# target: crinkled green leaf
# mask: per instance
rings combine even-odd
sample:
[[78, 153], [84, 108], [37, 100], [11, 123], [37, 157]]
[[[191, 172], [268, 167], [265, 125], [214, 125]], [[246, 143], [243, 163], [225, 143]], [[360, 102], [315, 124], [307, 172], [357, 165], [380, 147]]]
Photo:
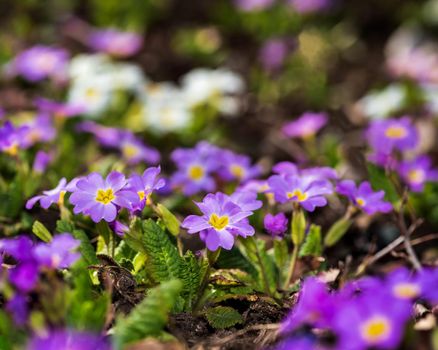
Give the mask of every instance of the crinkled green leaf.
[[209, 308], [206, 312], [206, 317], [209, 323], [213, 328], [220, 329], [228, 328], [233, 326], [239, 323], [243, 323], [243, 319], [239, 312], [231, 307], [222, 306], [218, 306], [213, 308]]

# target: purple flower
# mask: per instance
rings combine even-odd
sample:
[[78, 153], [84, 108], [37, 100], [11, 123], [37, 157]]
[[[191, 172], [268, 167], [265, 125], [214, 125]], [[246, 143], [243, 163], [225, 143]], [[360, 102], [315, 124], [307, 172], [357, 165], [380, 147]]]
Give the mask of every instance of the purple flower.
[[122, 207], [130, 209], [133, 203], [137, 201], [137, 195], [134, 193], [125, 189], [127, 182], [124, 175], [118, 172], [112, 171], [105, 180], [97, 173], [91, 173], [86, 177], [81, 179], [76, 183], [76, 187], [70, 197], [70, 201], [74, 206], [73, 210], [75, 214], [82, 213], [86, 215], [90, 215], [92, 220], [97, 223], [103, 219], [108, 222], [115, 221], [119, 207]]
[[20, 293], [16, 293], [6, 304], [6, 310], [11, 313], [15, 324], [19, 326], [23, 326], [26, 322], [28, 318], [29, 312], [28, 301], [26, 295]]
[[284, 213], [278, 213], [277, 215], [267, 214], [264, 218], [264, 227], [266, 231], [274, 237], [283, 237], [283, 235], [286, 231], [288, 227], [288, 220]]
[[240, 207], [242, 211], [253, 211], [258, 209], [262, 207], [263, 204], [262, 201], [257, 200], [257, 193], [249, 191], [238, 190], [229, 196], [232, 202]]
[[323, 348], [316, 347], [315, 341], [313, 339], [305, 337], [295, 337], [291, 338], [287, 338], [287, 339], [280, 342], [274, 349], [277, 350], [323, 350]]
[[215, 194], [208, 194], [201, 203], [196, 203], [203, 215], [199, 216], [195, 215], [191, 215], [185, 218], [181, 226], [187, 229], [189, 234], [200, 232], [204, 238], [207, 248], [212, 251], [216, 251], [220, 247], [229, 250], [233, 247], [235, 237], [240, 236], [245, 237], [254, 235], [255, 231], [246, 218], [253, 214], [252, 211], [244, 211], [237, 205], [231, 201], [230, 197], [219, 192]]
[[109, 227], [111, 228], [114, 233], [121, 237], [122, 237], [129, 231], [129, 227], [125, 225], [121, 222], [117, 220], [114, 221], [109, 223]]
[[192, 195], [202, 191], [212, 191], [216, 188], [216, 184], [211, 174], [220, 167], [219, 154], [220, 150], [216, 147], [206, 142], [200, 142], [192, 149], [185, 149], [179, 148], [172, 152], [171, 157], [176, 164], [178, 169], [171, 178], [171, 184], [175, 187], [181, 187], [184, 194], [187, 195]]
[[438, 170], [432, 168], [431, 160], [427, 155], [423, 155], [409, 161], [403, 161], [399, 166], [399, 172], [404, 182], [408, 184], [411, 190], [415, 192], [422, 192], [424, 188], [425, 183], [431, 181], [438, 181]]
[[36, 82], [48, 78], [54, 78], [57, 80], [64, 79], [68, 60], [68, 53], [62, 49], [39, 45], [37, 45], [18, 54], [15, 58], [12, 64], [12, 69], [15, 74], [20, 75], [29, 81]]
[[47, 113], [55, 117], [63, 118], [67, 118], [79, 115], [85, 112], [85, 110], [82, 106], [66, 103], [62, 103], [50, 100], [43, 98], [39, 98], [34, 102], [39, 110], [44, 113]]
[[418, 134], [409, 117], [404, 117], [399, 119], [376, 120], [372, 121], [366, 133], [366, 137], [368, 142], [373, 149], [375, 153], [382, 154], [390, 154], [393, 150], [404, 151], [415, 148], [418, 142]]
[[59, 350], [63, 349], [80, 350], [111, 350], [111, 347], [108, 341], [100, 335], [90, 333], [71, 330], [52, 330], [49, 334], [39, 335], [35, 335], [28, 344], [26, 350]]
[[410, 302], [411, 301], [415, 300], [421, 296], [423, 291], [423, 288], [421, 276], [413, 273], [406, 268], [400, 268], [388, 274], [385, 278], [385, 286], [386, 288], [392, 296], [398, 299]]
[[287, 176], [273, 175], [267, 180], [270, 188], [268, 191], [274, 194], [276, 202], [284, 203], [291, 201], [296, 202], [306, 210], [309, 211], [314, 211], [316, 207], [321, 207], [327, 205], [327, 200], [323, 195], [332, 193], [331, 187], [328, 187], [326, 181], [314, 181], [308, 178], [296, 176]]
[[128, 180], [128, 185], [127, 190], [134, 192], [137, 197], [137, 201], [133, 205], [133, 210], [142, 210], [146, 204], [150, 204], [150, 197], [153, 192], [165, 186], [165, 180], [158, 177], [160, 173], [160, 167], [152, 167], [145, 170], [142, 176], [137, 174], [133, 174]]
[[346, 196], [355, 206], [363, 210], [368, 214], [371, 215], [377, 212], [387, 213], [391, 211], [392, 207], [391, 203], [387, 202], [383, 200], [385, 194], [383, 190], [376, 192], [374, 192], [369, 182], [362, 182], [357, 188], [355, 182], [351, 180], [344, 180], [338, 183], [336, 190], [339, 194]]
[[301, 14], [305, 14], [318, 12], [322, 10], [326, 10], [332, 4], [332, 0], [289, 0], [289, 4], [295, 9], [295, 11]]
[[63, 205], [64, 201], [64, 197], [67, 192], [71, 192], [75, 187], [77, 180], [78, 179], [74, 179], [67, 184], [67, 180], [64, 178], [62, 178], [54, 189], [45, 191], [44, 190], [42, 195], [38, 195], [29, 199], [26, 203], [26, 209], [31, 210], [35, 204], [35, 203], [39, 201], [42, 208], [47, 209], [54, 203], [59, 205]]
[[419, 272], [415, 279], [416, 280], [418, 279], [421, 285], [421, 298], [426, 300], [433, 305], [438, 305], [438, 268], [426, 268]]
[[19, 262], [15, 267], [10, 270], [9, 275], [9, 279], [14, 286], [20, 291], [25, 293], [33, 290], [38, 281], [39, 273], [39, 267], [36, 261], [29, 259], [23, 262]]
[[28, 126], [23, 126], [17, 127], [13, 126], [11, 122], [7, 121], [0, 129], [0, 151], [15, 157], [18, 153], [19, 149], [24, 149], [28, 147], [28, 144], [24, 141], [29, 128]]
[[80, 253], [72, 252], [80, 245], [80, 241], [75, 239], [68, 233], [62, 233], [54, 237], [50, 243], [41, 243], [36, 246], [34, 250], [34, 254], [40, 265], [48, 268], [57, 269], [59, 268], [64, 269], [69, 267], [80, 258]]
[[297, 138], [302, 138], [304, 139], [312, 137], [323, 127], [327, 124], [328, 118], [326, 114], [322, 113], [306, 112], [298, 118], [298, 119], [285, 124], [282, 129], [283, 133], [288, 137]]
[[121, 136], [121, 129], [108, 127], [103, 126], [91, 121], [85, 121], [78, 124], [77, 130], [83, 132], [88, 132], [93, 134], [101, 145], [109, 147], [117, 147], [119, 144]]
[[302, 286], [297, 304], [294, 307], [283, 323], [282, 328], [282, 333], [289, 332], [303, 325], [310, 325], [319, 328], [327, 328], [331, 326], [331, 323], [338, 309], [337, 300], [328, 290], [327, 285], [314, 277], [309, 277], [304, 282]]
[[26, 123], [25, 126], [27, 126], [27, 131], [24, 135], [24, 141], [27, 146], [31, 146], [39, 142], [50, 142], [55, 138], [56, 134], [56, 130], [53, 125], [51, 118], [45, 114], [40, 114], [33, 120], [29, 123]]
[[227, 181], [231, 181], [236, 180], [240, 182], [245, 182], [248, 180], [258, 176], [260, 173], [260, 167], [256, 165], [252, 166], [250, 158], [244, 155], [240, 155], [236, 154], [231, 151], [227, 150], [220, 151], [222, 165], [219, 172], [222, 178]]
[[42, 151], [38, 151], [36, 155], [34, 160], [32, 169], [34, 173], [40, 174], [44, 173], [48, 165], [52, 162], [53, 158], [53, 154]]
[[290, 52], [291, 52], [296, 48], [297, 44], [296, 39], [292, 38], [275, 38], [269, 40], [265, 42], [260, 50], [259, 54], [259, 58], [265, 70], [270, 71], [275, 71], [279, 69], [283, 66], [285, 60]]
[[151, 147], [146, 146], [143, 142], [136, 138], [133, 134], [129, 133], [123, 133], [119, 142], [118, 147], [122, 154], [124, 158], [130, 164], [137, 164], [143, 161], [150, 164], [157, 164], [160, 160], [160, 153], [155, 149]]
[[275, 0], [234, 0], [235, 5], [241, 10], [244, 11], [259, 11], [269, 7], [272, 6]]
[[139, 51], [144, 43], [141, 36], [133, 32], [124, 32], [113, 29], [104, 29], [102, 30], [95, 30], [90, 36], [88, 42], [89, 46], [95, 50], [98, 51], [104, 52], [117, 57], [128, 57], [133, 55]]
[[392, 349], [397, 347], [404, 332], [404, 328], [407, 321], [411, 314], [411, 305], [405, 302], [402, 302], [387, 293], [381, 293], [377, 291], [363, 294], [356, 298], [338, 305], [337, 311], [333, 321], [332, 325], [338, 337], [338, 342], [337, 346], [339, 349], [362, 350], [373, 348]]

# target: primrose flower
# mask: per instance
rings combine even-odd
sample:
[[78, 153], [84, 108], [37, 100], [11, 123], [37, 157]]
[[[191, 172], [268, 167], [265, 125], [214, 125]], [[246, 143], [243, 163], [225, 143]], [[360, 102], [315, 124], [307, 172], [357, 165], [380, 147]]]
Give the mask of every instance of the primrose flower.
[[338, 175], [335, 169], [328, 167], [315, 167], [302, 169], [298, 169], [297, 165], [291, 162], [285, 161], [275, 164], [272, 168], [273, 172], [284, 176], [288, 175], [293, 176], [300, 176], [309, 180], [310, 181], [324, 181], [327, 187], [331, 188], [332, 186], [330, 180], [334, 180], [338, 179]]
[[123, 132], [117, 146], [121, 152], [125, 160], [130, 164], [137, 164], [143, 161], [150, 164], [154, 164], [158, 163], [161, 157], [159, 152], [155, 149], [151, 147], [146, 146], [143, 142], [135, 137], [132, 133], [128, 132]]
[[86, 132], [90, 133], [94, 135], [96, 139], [101, 145], [109, 147], [117, 147], [119, 143], [122, 136], [122, 129], [115, 128], [103, 126], [99, 124], [92, 121], [85, 121], [78, 124], [77, 130], [82, 132]]
[[282, 130], [285, 136], [295, 138], [300, 138], [305, 139], [313, 137], [319, 130], [327, 124], [328, 119], [327, 114], [323, 113], [305, 112], [307, 113], [302, 114], [298, 119], [287, 123], [283, 126]]
[[260, 50], [259, 55], [259, 59], [262, 64], [264, 69], [268, 71], [276, 71], [282, 67], [288, 55], [296, 48], [297, 44], [296, 39], [292, 38], [274, 38], [265, 42]]
[[260, 167], [256, 165], [251, 165], [251, 161], [250, 158], [244, 155], [239, 155], [232, 152], [233, 151], [225, 150], [220, 153], [221, 157], [222, 165], [219, 172], [221, 177], [225, 180], [228, 181], [236, 180], [240, 182], [244, 182], [260, 175]]
[[406, 268], [399, 268], [385, 276], [385, 286], [394, 297], [398, 299], [410, 302], [418, 298], [422, 295], [423, 289], [422, 280], [420, 274], [414, 274]]
[[29, 310], [27, 297], [25, 294], [17, 293], [6, 303], [6, 310], [11, 314], [16, 325], [21, 326], [25, 324], [28, 318], [29, 314]]
[[274, 194], [275, 200], [281, 203], [285, 203], [290, 201], [298, 203], [301, 206], [308, 211], [314, 211], [316, 207], [321, 207], [327, 205], [327, 200], [323, 195], [332, 193], [332, 189], [328, 186], [326, 181], [314, 181], [308, 178], [296, 176], [287, 176], [273, 175], [267, 180], [270, 188], [268, 191]]
[[27, 145], [31, 146], [39, 142], [50, 142], [55, 138], [56, 134], [56, 130], [53, 125], [51, 118], [45, 114], [40, 114], [30, 122], [25, 124], [28, 128], [26, 133], [24, 133], [24, 141]]
[[53, 154], [42, 151], [38, 151], [35, 157], [33, 164], [32, 169], [35, 173], [40, 174], [44, 173], [44, 172], [47, 167], [53, 160]]
[[75, 239], [68, 233], [63, 233], [53, 237], [52, 241], [48, 243], [39, 243], [34, 249], [34, 255], [41, 266], [54, 269], [64, 269], [69, 267], [80, 258], [80, 253], [72, 252], [80, 245], [80, 241]]
[[96, 350], [111, 350], [111, 346], [107, 340], [101, 336], [96, 334], [65, 329], [65, 330], [59, 329], [61, 330], [52, 330], [50, 333], [42, 335], [36, 335], [31, 339], [27, 345], [26, 350], [54, 350], [59, 349]]
[[152, 167], [145, 170], [142, 175], [134, 174], [128, 179], [128, 183], [127, 190], [132, 191], [138, 196], [137, 202], [133, 204], [133, 210], [142, 210], [146, 204], [150, 204], [150, 197], [154, 191], [158, 190], [165, 186], [165, 180], [158, 177], [160, 173], [160, 167]]
[[407, 91], [402, 84], [392, 84], [380, 91], [372, 91], [358, 101], [357, 105], [364, 115], [372, 119], [383, 119], [398, 111], [402, 108], [407, 97]]
[[201, 191], [214, 191], [216, 184], [211, 174], [218, 169], [220, 165], [218, 161], [218, 148], [205, 142], [200, 142], [192, 149], [184, 149], [180, 148], [173, 151], [171, 155], [172, 160], [176, 163], [178, 170], [171, 176], [171, 182], [174, 187], [181, 187], [185, 195], [192, 195]]
[[59, 205], [63, 205], [64, 201], [64, 197], [67, 192], [71, 192], [75, 187], [77, 180], [78, 179], [74, 179], [67, 184], [67, 180], [64, 178], [62, 178], [54, 189], [43, 191], [43, 195], [38, 195], [29, 199], [26, 203], [25, 207], [29, 210], [32, 209], [36, 202], [40, 202], [41, 208], [47, 209], [54, 203]]
[[114, 221], [120, 207], [131, 208], [132, 204], [138, 200], [138, 196], [134, 193], [125, 189], [127, 182], [124, 175], [118, 172], [112, 171], [105, 180], [97, 173], [91, 173], [86, 177], [81, 179], [76, 183], [76, 187], [70, 197], [70, 201], [74, 206], [73, 210], [75, 214], [82, 213], [90, 216], [93, 221], [97, 223], [103, 219], [108, 222]]
[[418, 134], [416, 128], [412, 124], [411, 120], [407, 117], [399, 119], [376, 120], [371, 122], [366, 134], [367, 141], [373, 149], [375, 151], [379, 153], [388, 154], [395, 150], [404, 151], [415, 148], [418, 142]]
[[351, 180], [344, 180], [338, 183], [336, 190], [339, 194], [346, 196], [355, 206], [363, 210], [368, 214], [371, 215], [377, 212], [387, 213], [391, 211], [392, 207], [391, 203], [387, 202], [383, 200], [385, 194], [383, 190], [374, 192], [369, 182], [362, 182], [357, 188], [355, 182]]
[[104, 52], [117, 57], [128, 57], [137, 53], [141, 48], [143, 44], [142, 38], [139, 34], [132, 32], [125, 32], [114, 29], [104, 29], [100, 30], [96, 30], [92, 32], [89, 38], [88, 43], [90, 47], [97, 51]]
[[276, 350], [290, 350], [294, 349], [299, 350], [323, 350], [323, 348], [319, 348], [315, 342], [312, 338], [302, 337], [292, 337], [282, 341], [273, 349]]
[[283, 237], [283, 236], [286, 231], [288, 227], [288, 220], [284, 213], [279, 213], [275, 215], [269, 214], [267, 214], [264, 218], [264, 227], [267, 232], [274, 237]]
[[229, 196], [232, 202], [239, 206], [243, 211], [253, 211], [258, 209], [262, 207], [263, 204], [262, 201], [257, 200], [257, 193], [255, 192], [240, 190], [238, 190]]
[[78, 105], [67, 103], [62, 103], [43, 98], [39, 98], [35, 100], [35, 104], [40, 111], [44, 113], [47, 113], [55, 117], [60, 118], [67, 118], [76, 116], [81, 114], [85, 111], [84, 107]]
[[405, 183], [409, 185], [410, 189], [415, 192], [419, 192], [423, 191], [425, 183], [438, 180], [438, 170], [432, 168], [431, 160], [427, 155], [422, 155], [412, 160], [406, 161], [401, 162], [398, 169], [401, 176]]
[[401, 340], [404, 331], [405, 325], [411, 314], [411, 304], [403, 302], [386, 293], [377, 293], [374, 291], [369, 293], [365, 293], [356, 298], [345, 302], [339, 306], [334, 318], [332, 325], [338, 337], [338, 348], [342, 349], [361, 350], [372, 348], [393, 349], [397, 347]]
[[12, 69], [14, 73], [21, 76], [27, 80], [33, 82], [37, 82], [49, 77], [58, 80], [65, 78], [66, 69], [68, 61], [68, 54], [65, 50], [47, 46], [37, 45], [18, 54], [15, 58], [12, 64]]
[[282, 333], [289, 332], [303, 325], [310, 325], [319, 328], [325, 328], [330, 327], [332, 320], [336, 313], [338, 308], [335, 297], [331, 294], [329, 292], [326, 284], [314, 277], [309, 277], [304, 282], [301, 289], [297, 303], [285, 320], [282, 325]]
[[301, 14], [306, 14], [318, 12], [326, 9], [331, 6], [332, 0], [289, 0], [289, 4], [295, 9], [295, 11]]
[[0, 151], [7, 154], [11, 156], [17, 156], [19, 149], [24, 149], [28, 147], [28, 145], [25, 141], [25, 137], [28, 132], [29, 127], [24, 125], [24, 126], [15, 127], [11, 122], [7, 121], [0, 129]]
[[236, 236], [240, 236], [245, 237], [254, 235], [255, 231], [246, 218], [253, 214], [252, 211], [244, 211], [237, 205], [231, 201], [230, 197], [219, 192], [215, 194], [208, 194], [201, 203], [196, 203], [203, 215], [191, 215], [185, 218], [182, 227], [187, 229], [189, 234], [200, 232], [205, 241], [207, 248], [212, 251], [216, 251], [220, 247], [229, 250], [233, 247], [234, 241]]

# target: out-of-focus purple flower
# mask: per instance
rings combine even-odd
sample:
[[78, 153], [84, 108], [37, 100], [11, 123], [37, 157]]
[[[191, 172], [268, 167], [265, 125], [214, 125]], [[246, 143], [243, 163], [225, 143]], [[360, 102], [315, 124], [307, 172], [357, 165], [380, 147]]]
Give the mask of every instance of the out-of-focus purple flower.
[[338, 291], [337, 296], [340, 300], [348, 300], [358, 296], [364, 293], [367, 293], [378, 290], [383, 290], [385, 287], [382, 279], [376, 277], [370, 276], [366, 276], [357, 280], [353, 280], [349, 281], [344, 285], [342, 289]]
[[158, 177], [160, 173], [160, 167], [152, 167], [145, 170], [141, 176], [137, 174], [133, 174], [128, 180], [127, 190], [132, 191], [138, 197], [136, 202], [133, 205], [133, 210], [142, 210], [146, 204], [150, 204], [150, 197], [153, 192], [162, 188], [165, 184], [165, 180]]
[[39, 142], [50, 142], [55, 138], [56, 134], [56, 130], [53, 125], [52, 120], [48, 115], [44, 114], [40, 114], [30, 122], [25, 124], [27, 127], [27, 131], [24, 135], [24, 141], [26, 145], [31, 146]]
[[280, 342], [274, 349], [275, 350], [323, 350], [323, 348], [317, 347], [317, 345], [313, 339], [305, 337], [295, 337], [291, 338], [287, 338], [287, 339]]
[[385, 287], [395, 298], [406, 301], [410, 302], [417, 299], [422, 295], [423, 289], [422, 280], [420, 275], [413, 273], [406, 268], [399, 268], [385, 276]]
[[103, 126], [91, 121], [85, 121], [78, 124], [77, 130], [83, 132], [87, 132], [93, 134], [101, 145], [109, 147], [117, 147], [120, 141], [121, 133], [121, 129], [114, 128], [108, 127]]
[[374, 192], [369, 182], [362, 182], [357, 188], [355, 182], [351, 180], [344, 180], [338, 183], [336, 190], [339, 194], [346, 196], [355, 206], [363, 210], [368, 214], [371, 215], [377, 212], [387, 213], [391, 211], [392, 207], [391, 203], [387, 202], [383, 200], [385, 194], [383, 190]]
[[242, 211], [253, 211], [258, 209], [262, 207], [263, 204], [262, 201], [257, 200], [257, 193], [249, 191], [245, 191], [239, 190], [230, 195], [230, 198], [232, 202], [240, 207]]
[[234, 0], [235, 5], [241, 10], [244, 11], [260, 11], [267, 8], [272, 6], [274, 4], [275, 0]]
[[48, 243], [39, 243], [34, 249], [34, 254], [40, 265], [49, 268], [56, 269], [60, 268], [63, 269], [69, 267], [80, 258], [80, 253], [74, 252], [74, 250], [80, 245], [80, 241], [75, 239], [68, 233], [63, 233], [53, 237], [52, 241]]
[[43, 191], [43, 195], [38, 195], [29, 199], [26, 203], [26, 209], [31, 210], [35, 204], [35, 203], [39, 201], [42, 208], [47, 209], [54, 203], [59, 205], [63, 205], [64, 201], [64, 197], [67, 192], [71, 192], [75, 187], [77, 180], [78, 179], [74, 179], [67, 184], [67, 180], [64, 178], [62, 178], [54, 189]]
[[29, 310], [28, 303], [26, 295], [20, 293], [16, 293], [6, 304], [6, 310], [11, 313], [15, 324], [21, 326], [25, 324], [28, 318]]
[[35, 100], [36, 107], [42, 112], [50, 114], [55, 117], [62, 118], [67, 118], [79, 115], [85, 112], [85, 110], [82, 106], [66, 103], [62, 103], [43, 98], [39, 98]]
[[296, 39], [292, 38], [274, 38], [265, 42], [260, 50], [259, 54], [259, 58], [262, 64], [264, 69], [268, 71], [276, 71], [280, 69], [283, 65], [285, 60], [290, 53], [296, 48], [297, 44]]
[[28, 260], [23, 262], [19, 262], [15, 267], [10, 270], [9, 275], [9, 279], [13, 285], [21, 291], [25, 293], [31, 291], [35, 286], [38, 281], [39, 273], [39, 267], [36, 261]]
[[434, 181], [438, 181], [438, 170], [432, 168], [432, 163], [430, 158], [426, 155], [422, 155], [412, 160], [406, 161], [401, 162], [398, 170], [404, 182], [408, 184], [411, 190], [415, 192], [419, 192], [423, 191], [426, 182]]
[[268, 191], [274, 194], [275, 200], [281, 203], [285, 203], [289, 201], [296, 202], [306, 210], [309, 211], [314, 211], [316, 207], [321, 207], [327, 205], [327, 200], [323, 195], [333, 193], [332, 189], [328, 186], [326, 181], [314, 181], [308, 178], [296, 176], [287, 176], [273, 175], [267, 180], [270, 187]]
[[365, 293], [357, 297], [338, 306], [337, 311], [331, 325], [338, 337], [337, 347], [340, 349], [363, 350], [371, 348], [393, 349], [397, 347], [404, 332], [405, 325], [411, 314], [411, 304], [401, 301], [389, 294], [373, 291], [370, 293]]
[[0, 252], [7, 254], [13, 257], [18, 261], [25, 261], [33, 259], [33, 255], [32, 251], [33, 247], [33, 242], [29, 237], [25, 236], [17, 236], [19, 237], [8, 239], [4, 239], [0, 240]]
[[267, 214], [264, 218], [264, 227], [266, 231], [274, 237], [283, 237], [283, 236], [286, 231], [288, 227], [288, 220], [285, 214], [281, 212], [282, 213], [275, 214], [277, 215]]
[[372, 153], [368, 154], [367, 157], [368, 161], [369, 161], [377, 165], [385, 168], [389, 170], [396, 170], [397, 167], [399, 162], [397, 158], [394, 154], [388, 154], [384, 153], [379, 150], [373, 150]]
[[416, 129], [409, 117], [404, 117], [399, 119], [376, 120], [372, 121], [366, 133], [366, 137], [369, 144], [377, 154], [390, 154], [393, 150], [404, 151], [416, 148], [418, 141], [418, 134]]
[[38, 151], [35, 157], [32, 169], [34, 173], [40, 174], [44, 173], [48, 165], [52, 162], [53, 158], [53, 154], [42, 151]]
[[19, 53], [15, 58], [12, 64], [12, 71], [17, 75], [19, 75], [31, 82], [36, 82], [48, 78], [53, 78], [56, 80], [60, 80], [65, 78], [65, 74], [68, 61], [68, 52], [62, 49], [46, 46], [38, 45]]
[[15, 127], [11, 122], [7, 121], [0, 129], [0, 151], [15, 157], [20, 149], [24, 149], [28, 147], [28, 144], [24, 141], [29, 128], [28, 126], [23, 126]]
[[211, 174], [218, 169], [220, 165], [220, 150], [216, 147], [206, 142], [199, 142], [193, 149], [186, 149], [180, 148], [173, 151], [171, 155], [172, 160], [176, 163], [178, 170], [171, 176], [171, 184], [175, 187], [181, 187], [184, 194], [187, 195], [192, 195], [202, 191], [212, 192], [216, 187], [215, 182]]
[[119, 236], [122, 237], [129, 231], [129, 227], [125, 225], [121, 222], [117, 220], [114, 221], [109, 223], [109, 226], [113, 231], [115, 233]]
[[97, 223], [103, 219], [108, 222], [114, 221], [117, 215], [119, 208], [122, 207], [130, 209], [133, 203], [138, 200], [138, 195], [131, 191], [126, 190], [127, 181], [124, 175], [118, 172], [112, 171], [105, 180], [97, 173], [92, 173], [76, 182], [76, 188], [72, 190], [72, 194], [70, 197], [70, 201], [74, 206], [73, 212], [76, 214], [82, 213], [90, 216], [93, 221]]
[[187, 228], [190, 235], [201, 231], [207, 247], [210, 251], [215, 251], [220, 247], [229, 250], [233, 247], [234, 241], [236, 236], [240, 236], [245, 237], [254, 235], [255, 231], [246, 218], [253, 214], [252, 211], [243, 211], [239, 206], [232, 202], [229, 196], [219, 192], [215, 194], [208, 194], [201, 203], [196, 203], [203, 215], [191, 215], [185, 218], [182, 227]]
[[222, 178], [227, 181], [231, 181], [236, 180], [240, 182], [245, 182], [250, 179], [257, 177], [261, 171], [259, 166], [251, 164], [251, 160], [248, 156], [236, 154], [231, 151], [227, 150], [223, 150], [220, 154], [221, 158], [221, 167], [219, 173]]
[[96, 51], [104, 52], [117, 57], [128, 57], [134, 55], [141, 49], [143, 42], [141, 35], [133, 32], [125, 32], [113, 29], [104, 29], [102, 30], [96, 30], [89, 35], [88, 45]]
[[79, 350], [111, 350], [110, 344], [106, 339], [101, 336], [96, 334], [71, 330], [52, 330], [49, 334], [41, 335], [37, 335], [32, 338], [28, 344], [26, 350], [60, 350], [64, 349]]
[[301, 14], [306, 14], [318, 12], [328, 9], [332, 4], [332, 0], [289, 0], [289, 4], [295, 9], [295, 11]]
[[425, 268], [421, 271], [420, 271], [416, 277], [420, 281], [421, 287], [421, 298], [427, 301], [433, 305], [438, 305], [438, 268]]
[[331, 326], [331, 323], [338, 309], [337, 300], [328, 290], [327, 285], [314, 277], [310, 277], [305, 280], [302, 286], [297, 303], [283, 323], [281, 329], [283, 333], [289, 332], [303, 325], [310, 325], [319, 328], [327, 328]]
[[282, 130], [284, 134], [288, 137], [297, 138], [302, 138], [304, 139], [312, 137], [323, 127], [327, 124], [328, 119], [327, 114], [323, 113], [306, 112], [302, 115], [296, 120], [287, 123], [283, 126]]

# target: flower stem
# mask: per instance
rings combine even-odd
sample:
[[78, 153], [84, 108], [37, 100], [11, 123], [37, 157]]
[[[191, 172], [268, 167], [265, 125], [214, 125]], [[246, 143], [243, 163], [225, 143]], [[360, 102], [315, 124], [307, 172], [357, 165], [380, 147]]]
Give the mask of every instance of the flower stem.
[[291, 279], [292, 279], [295, 269], [298, 256], [299, 247], [298, 245], [294, 245], [294, 246], [290, 262], [287, 275], [285, 280], [284, 282], [283, 289], [287, 289], [289, 285]]

